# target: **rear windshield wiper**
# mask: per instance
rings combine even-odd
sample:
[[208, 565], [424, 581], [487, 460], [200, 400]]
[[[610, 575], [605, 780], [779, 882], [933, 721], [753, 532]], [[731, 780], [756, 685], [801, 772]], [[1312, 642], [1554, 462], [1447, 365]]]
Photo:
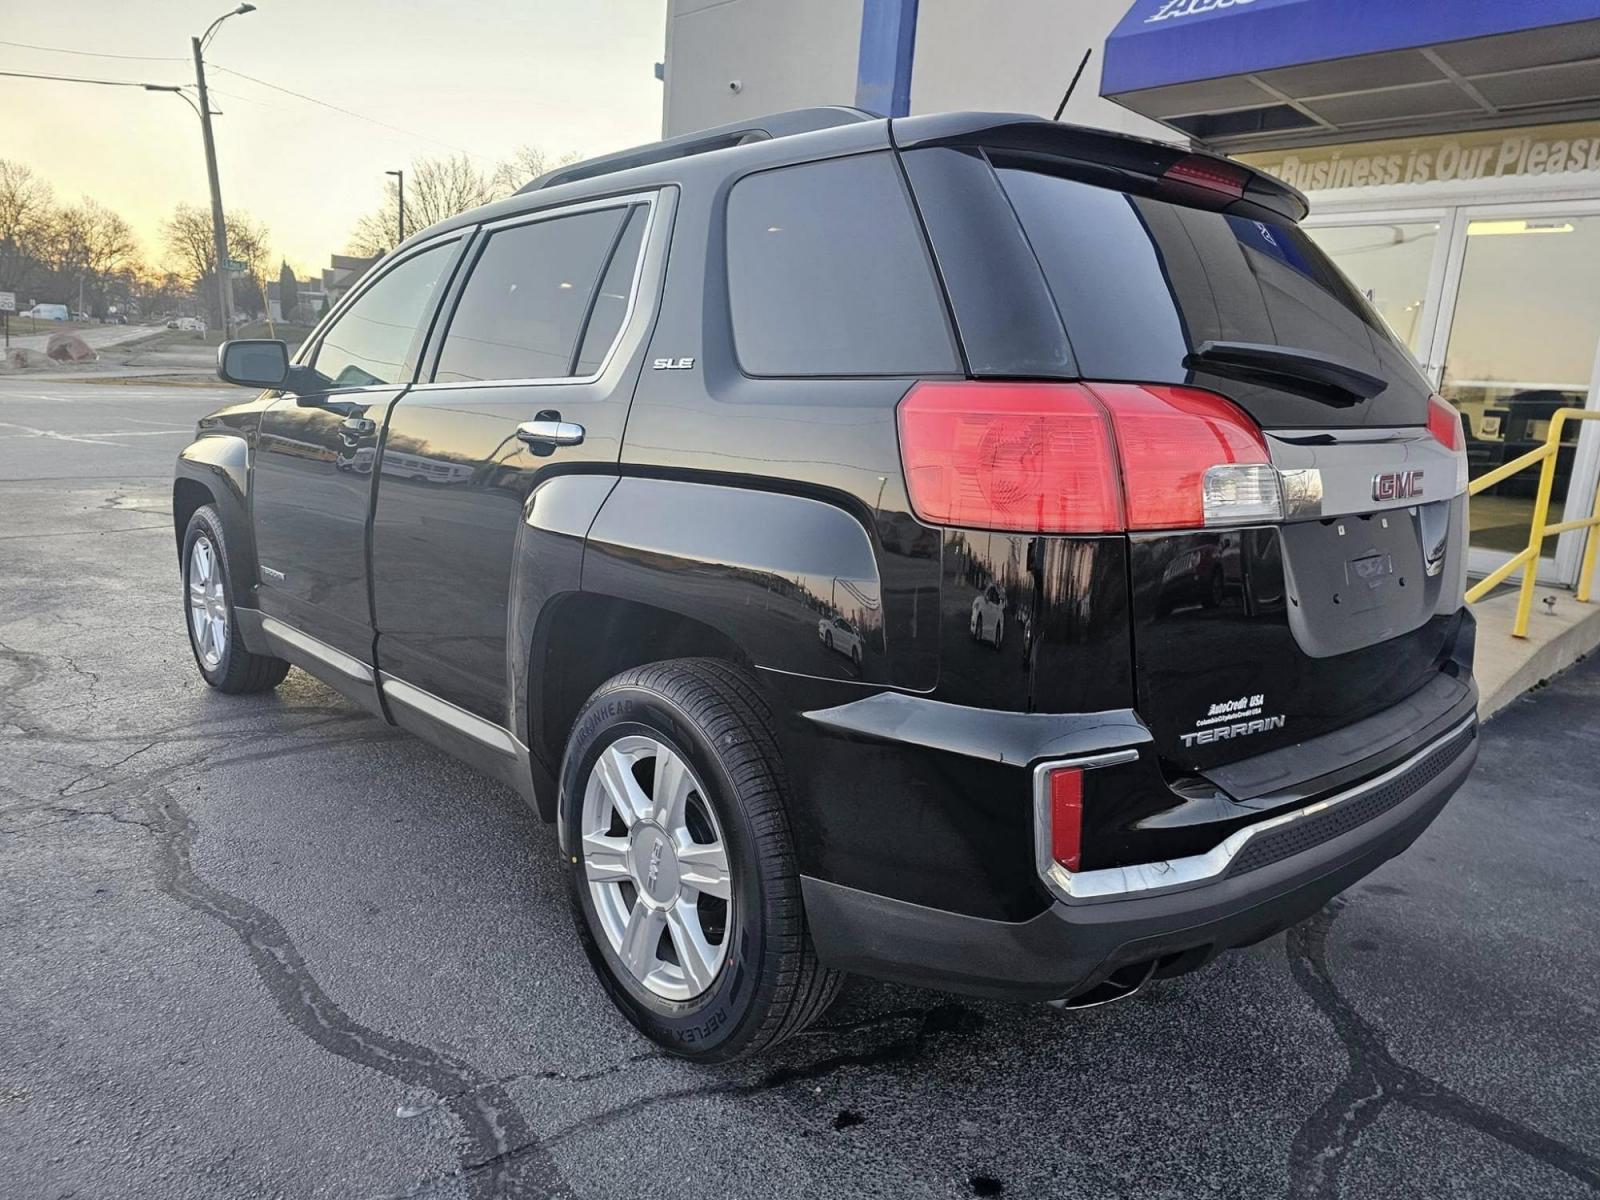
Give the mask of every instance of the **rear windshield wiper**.
[[1253, 379], [1307, 392], [1326, 402], [1343, 406], [1358, 403], [1376, 396], [1389, 385], [1386, 380], [1333, 358], [1311, 351], [1267, 344], [1207, 340], [1185, 357], [1184, 366], [1189, 369]]

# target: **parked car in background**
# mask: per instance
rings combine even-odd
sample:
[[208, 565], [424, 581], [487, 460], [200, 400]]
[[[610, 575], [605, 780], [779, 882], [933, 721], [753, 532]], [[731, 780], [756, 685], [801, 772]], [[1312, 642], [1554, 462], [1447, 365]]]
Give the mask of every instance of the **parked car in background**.
[[975, 640], [984, 641], [997, 648], [1001, 645], [1004, 634], [1006, 603], [1004, 594], [1000, 588], [991, 582], [972, 600], [969, 618], [969, 634]]
[[39, 320], [66, 321], [70, 318], [67, 305], [46, 303], [34, 305], [22, 315]]
[[826, 108], [790, 113], [557, 169], [510, 198], [433, 225], [378, 262], [292, 355], [280, 340], [225, 343], [218, 374], [261, 393], [207, 415], [179, 458], [172, 500], [184, 616], [199, 673], [224, 693], [268, 690], [296, 663], [363, 706], [503, 780], [556, 828], [578, 932], [603, 987], [627, 1020], [674, 1053], [710, 1062], [760, 1052], [814, 1023], [850, 972], [979, 995], [1083, 1005], [1118, 1000], [1298, 922], [1419, 837], [1466, 776], [1478, 752], [1462, 427], [1371, 307], [1302, 230], [1305, 198], [1265, 173], [1184, 148], [1036, 119], [968, 113], [886, 119]]
[[820, 619], [817, 626], [818, 636], [826, 648], [843, 655], [854, 663], [860, 664], [863, 653], [863, 638], [855, 623], [842, 616], [836, 615]]

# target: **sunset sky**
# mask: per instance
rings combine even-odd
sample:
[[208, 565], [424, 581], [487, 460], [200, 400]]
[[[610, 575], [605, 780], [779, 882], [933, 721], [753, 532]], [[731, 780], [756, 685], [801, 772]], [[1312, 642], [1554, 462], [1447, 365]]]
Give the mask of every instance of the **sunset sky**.
[[[554, 155], [602, 153], [660, 137], [661, 87], [651, 69], [663, 52], [665, 0], [527, 0], [511, 3], [476, 0], [256, 0], [258, 10], [224, 23], [206, 55], [214, 105], [225, 113], [215, 121], [224, 203], [267, 224], [273, 250], [305, 274], [321, 270], [331, 252], [342, 251], [357, 218], [384, 202], [385, 170], [407, 167], [413, 159], [466, 150], [486, 169], [525, 142]], [[153, 266], [164, 260], [159, 224], [178, 201], [208, 205], [198, 118], [178, 97], [132, 89], [0, 77], [0, 156], [27, 163], [48, 180], [63, 203], [89, 194], [133, 222]], [[52, 5], [0, 0], [0, 69], [168, 84], [194, 82], [189, 40], [230, 7], [227, 0], [66, 0]], [[223, 67], [398, 127], [403, 133], [269, 89]], [[14, 43], [69, 49], [73, 54], [26, 48]], [[145, 58], [86, 57], [89, 52]]]

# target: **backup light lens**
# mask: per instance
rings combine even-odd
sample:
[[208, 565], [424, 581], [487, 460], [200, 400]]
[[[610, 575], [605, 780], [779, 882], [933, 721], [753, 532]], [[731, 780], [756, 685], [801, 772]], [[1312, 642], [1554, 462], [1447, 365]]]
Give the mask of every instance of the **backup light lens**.
[[1068, 767], [1051, 771], [1049, 777], [1051, 825], [1051, 848], [1053, 861], [1070, 871], [1078, 871], [1081, 861], [1082, 804], [1082, 768]]

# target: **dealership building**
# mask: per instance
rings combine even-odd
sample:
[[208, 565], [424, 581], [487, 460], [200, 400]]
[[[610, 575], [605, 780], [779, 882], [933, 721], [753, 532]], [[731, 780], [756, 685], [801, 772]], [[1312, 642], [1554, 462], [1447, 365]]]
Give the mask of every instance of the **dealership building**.
[[[1600, 410], [1600, 0], [926, 0], [924, 0], [669, 0], [663, 130], [669, 136], [811, 105], [848, 104], [891, 115], [960, 109], [1032, 113], [1225, 153], [1292, 183], [1311, 200], [1307, 229], [1373, 302], [1437, 387], [1465, 416], [1472, 473], [1479, 475], [1543, 442], [1553, 412], [1566, 405]], [[1535, 474], [1525, 473], [1473, 500], [1473, 566], [1485, 571], [1525, 543]], [[1555, 497], [1586, 513], [1600, 474], [1600, 422], [1573, 422], [1558, 461]], [[1548, 542], [1540, 579], [1570, 583], [1581, 559], [1581, 533]]]

